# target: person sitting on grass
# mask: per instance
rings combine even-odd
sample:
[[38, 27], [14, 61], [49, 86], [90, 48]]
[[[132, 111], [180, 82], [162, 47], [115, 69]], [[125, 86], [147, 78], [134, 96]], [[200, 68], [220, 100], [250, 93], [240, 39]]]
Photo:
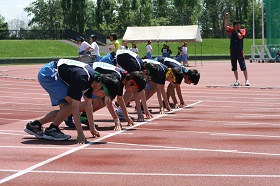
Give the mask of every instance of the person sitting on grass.
[[[65, 118], [72, 114], [74, 119], [76, 129], [78, 134], [77, 137], [77, 143], [86, 143], [87, 141], [82, 128], [80, 120], [80, 113], [79, 108], [82, 95], [85, 101], [84, 104], [89, 121], [90, 133], [95, 137], [101, 137], [95, 127], [93, 118], [92, 99], [92, 93], [100, 97], [108, 96], [110, 99], [114, 99], [119, 88], [120, 84], [112, 75], [106, 74], [101, 74], [94, 71], [90, 65], [78, 61], [67, 59], [59, 59], [61, 60], [51, 62], [42, 67], [38, 74], [38, 80], [41, 85], [48, 93], [50, 97], [52, 106], [59, 106], [59, 110], [51, 111], [42, 118], [28, 123], [23, 130], [29, 134], [34, 135], [38, 138], [42, 138], [52, 140], [66, 140], [71, 138], [72, 136], [62, 133], [58, 127]], [[50, 126], [43, 131], [42, 125], [47, 123], [51, 122]]]

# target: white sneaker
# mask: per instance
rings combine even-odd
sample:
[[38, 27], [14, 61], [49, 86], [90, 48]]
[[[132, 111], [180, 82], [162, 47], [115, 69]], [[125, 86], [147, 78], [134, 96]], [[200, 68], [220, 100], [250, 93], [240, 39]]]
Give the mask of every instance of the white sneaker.
[[250, 84], [248, 80], [246, 80], [245, 85], [246, 86], [250, 86]]
[[234, 86], [240, 86], [240, 82], [238, 81], [237, 80], [234, 84]]

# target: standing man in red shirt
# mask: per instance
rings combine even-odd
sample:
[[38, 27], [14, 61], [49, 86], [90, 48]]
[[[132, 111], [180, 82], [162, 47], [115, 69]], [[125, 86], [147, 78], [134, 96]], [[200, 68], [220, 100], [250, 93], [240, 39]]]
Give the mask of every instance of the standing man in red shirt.
[[241, 71], [243, 71], [245, 79], [245, 84], [246, 86], [250, 86], [248, 79], [247, 68], [246, 69], [245, 58], [243, 48], [243, 40], [246, 34], [246, 30], [240, 28], [240, 22], [236, 20], [233, 24], [233, 27], [228, 26], [229, 13], [226, 13], [225, 16], [224, 26], [227, 30], [230, 35], [231, 35], [230, 40], [230, 54], [231, 60], [232, 70], [236, 79], [236, 81], [234, 84], [234, 86], [239, 86], [240, 84], [239, 80], [238, 79], [237, 64], [237, 60], [238, 60]]

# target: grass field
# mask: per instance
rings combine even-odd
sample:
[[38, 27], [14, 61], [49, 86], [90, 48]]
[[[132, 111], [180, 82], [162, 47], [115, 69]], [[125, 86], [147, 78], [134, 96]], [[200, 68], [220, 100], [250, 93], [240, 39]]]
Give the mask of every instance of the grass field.
[[[35, 58], [62, 58], [77, 57], [77, 47], [69, 45], [63, 42], [56, 40], [0, 40], [0, 59]], [[188, 46], [189, 55], [192, 56], [197, 55], [201, 55], [201, 50], [203, 55], [229, 55], [229, 39], [203, 39], [203, 43], [189, 43]], [[164, 43], [159, 43], [155, 42], [152, 44], [153, 50], [153, 55], [161, 55], [161, 48]], [[250, 54], [251, 52], [252, 39], [247, 39], [247, 37], [244, 41], [244, 48], [245, 54]], [[176, 43], [168, 42], [165, 44], [169, 45], [172, 51], [172, 56], [176, 55], [178, 51], [177, 48], [183, 43]], [[145, 56], [145, 49], [146, 43], [137, 43], [137, 49], [138, 47], [140, 57]], [[255, 42], [257, 45], [261, 43], [261, 39], [257, 39]], [[127, 45], [131, 48], [131, 42]], [[105, 55], [102, 52], [101, 55]]]
[[70, 57], [77, 56], [77, 52], [78, 50], [76, 47], [72, 46], [60, 41], [56, 40], [0, 40], [0, 59], [7, 58], [11, 59], [14, 58], [44, 58], [48, 57], [51, 58]]

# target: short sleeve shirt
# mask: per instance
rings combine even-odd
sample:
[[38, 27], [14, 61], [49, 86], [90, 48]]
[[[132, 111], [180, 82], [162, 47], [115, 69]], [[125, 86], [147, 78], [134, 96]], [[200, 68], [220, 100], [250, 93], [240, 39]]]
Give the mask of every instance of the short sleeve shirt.
[[144, 70], [144, 65], [142, 59], [135, 53], [129, 50], [118, 50], [116, 53], [116, 61], [117, 65], [124, 69], [128, 72], [140, 71]]
[[157, 61], [149, 59], [144, 59], [143, 61], [146, 63], [152, 63], [158, 65], [159, 73], [157, 79], [153, 80], [152, 81], [158, 84], [163, 85], [165, 84], [166, 78], [166, 74], [168, 71], [168, 67], [165, 65]]
[[146, 52], [152, 52], [152, 46], [151, 45], [147, 45], [146, 48]]
[[91, 48], [91, 45], [85, 41], [84, 40], [78, 49], [78, 52], [81, 52], [87, 50], [90, 46]]
[[58, 74], [61, 79], [67, 84], [69, 88], [68, 89], [67, 96], [79, 101], [81, 100], [83, 93], [86, 97], [91, 98], [92, 94], [92, 89], [91, 84], [92, 84], [94, 80], [95, 72], [89, 65], [78, 61], [66, 59], [60, 59], [57, 63]]
[[[165, 65], [169, 68], [176, 68], [174, 67], [182, 69], [183, 67], [181, 64], [181, 63], [174, 59], [166, 57], [158, 57], [156, 60]], [[181, 79], [181, 77], [177, 82], [173, 82], [176, 84], [180, 84], [182, 82]]]
[[128, 73], [128, 72], [123, 69], [107, 63], [101, 62], [96, 62], [92, 64], [92, 68], [96, 71], [102, 74], [110, 74], [114, 76], [120, 83], [120, 87], [117, 93], [118, 96], [122, 96], [123, 95], [123, 91], [124, 85], [125, 84], [121, 83], [124, 79]]
[[228, 32], [231, 35], [230, 40], [230, 49], [235, 50], [243, 50], [243, 39], [246, 35], [246, 30], [244, 29], [240, 29], [240, 34], [244, 37], [241, 39], [239, 39], [238, 36], [233, 27], [229, 27]]
[[91, 45], [91, 47], [93, 50], [92, 49], [91, 55], [99, 55], [99, 47], [97, 43], [95, 42], [94, 41]]

